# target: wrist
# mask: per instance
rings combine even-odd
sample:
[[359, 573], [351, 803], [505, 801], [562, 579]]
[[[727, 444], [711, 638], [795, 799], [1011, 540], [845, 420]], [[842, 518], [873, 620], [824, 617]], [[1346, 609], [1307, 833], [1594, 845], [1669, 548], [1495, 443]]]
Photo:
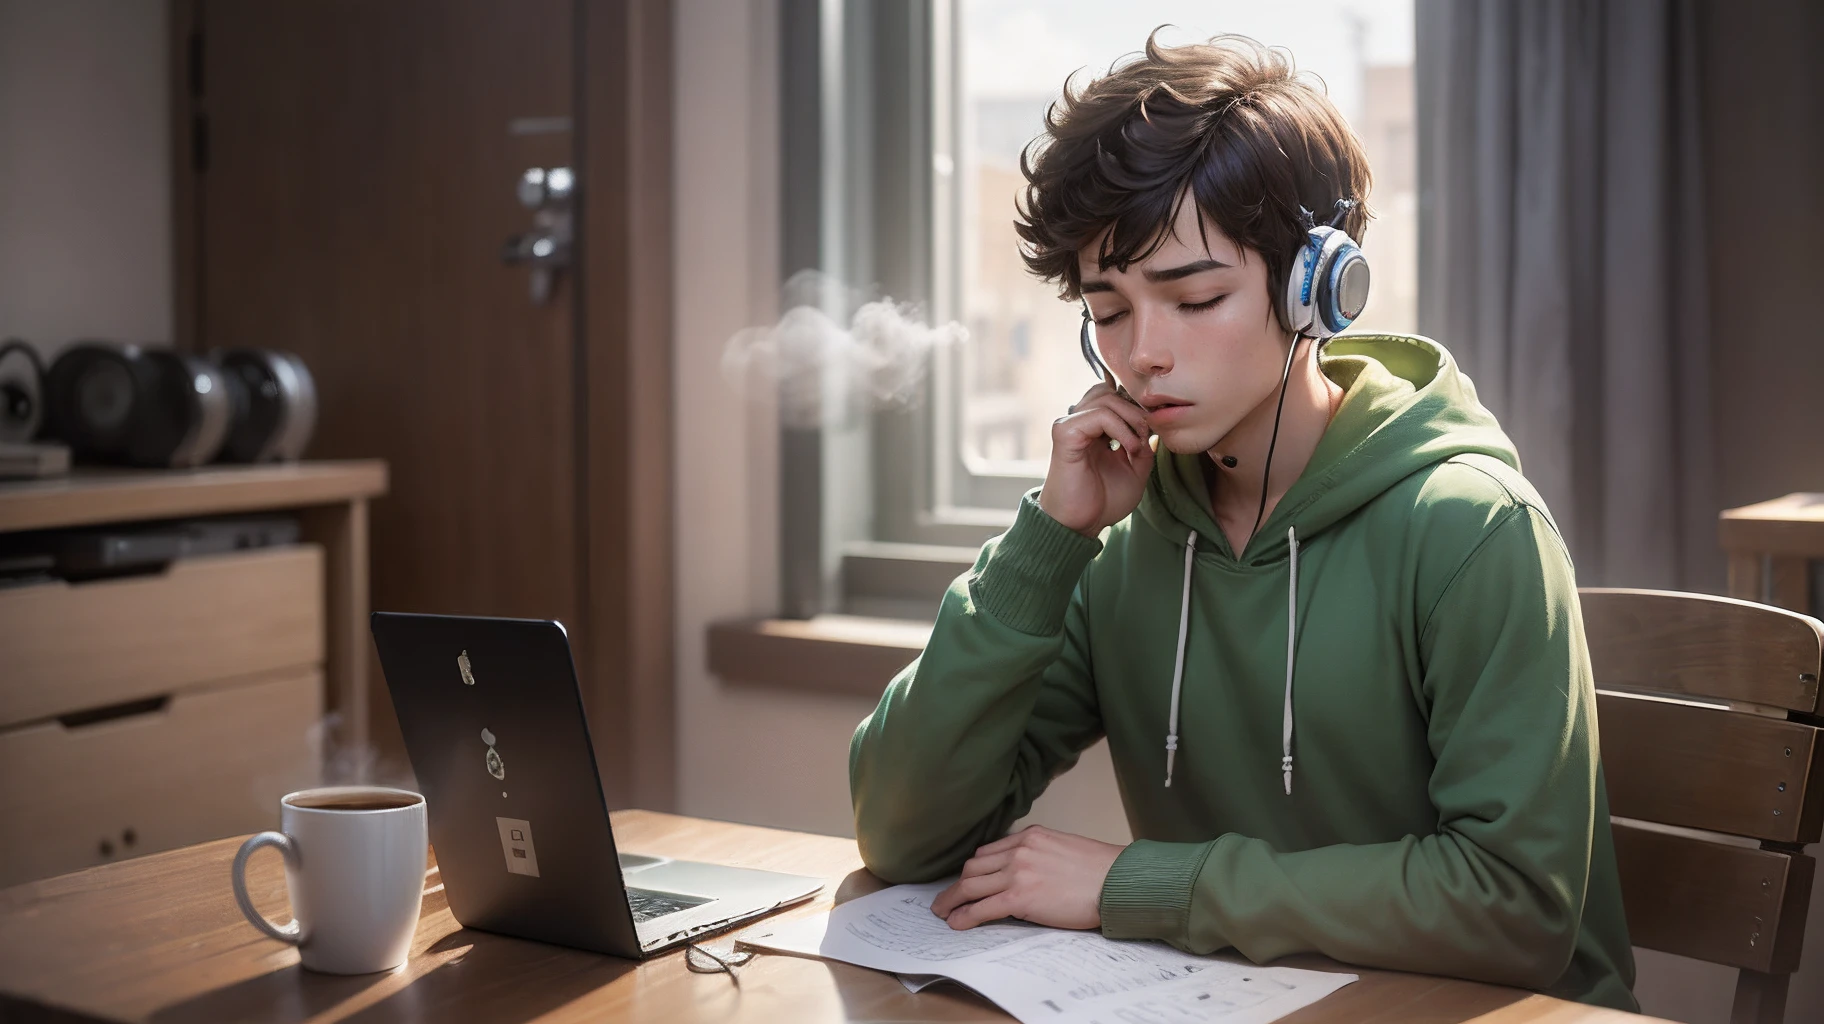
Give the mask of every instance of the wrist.
[[1035, 635], [1054, 635], [1062, 628], [1065, 611], [1081, 574], [1102, 547], [1098, 538], [1085, 536], [1064, 526], [1039, 507], [1031, 491], [1022, 501], [1013, 526], [998, 539], [971, 579], [970, 592], [982, 611], [1016, 630]]
[[1101, 532], [1100, 526], [1094, 522], [1079, 524], [1060, 514], [1056, 500], [1050, 496], [1048, 488], [1042, 487], [1035, 503], [1046, 516], [1055, 522], [1091, 540], [1098, 540]]
[[1119, 939], [1156, 939], [1170, 942], [1181, 938], [1186, 933], [1196, 880], [1217, 841], [1202, 843], [1173, 843], [1137, 840], [1122, 851], [1105, 875], [1098, 908], [1103, 935]]

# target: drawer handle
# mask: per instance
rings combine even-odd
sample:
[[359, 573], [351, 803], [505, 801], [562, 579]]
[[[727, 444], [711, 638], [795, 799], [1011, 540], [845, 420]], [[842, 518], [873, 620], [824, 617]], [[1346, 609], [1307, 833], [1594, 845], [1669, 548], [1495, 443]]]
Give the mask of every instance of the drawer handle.
[[158, 713], [166, 709], [172, 699], [168, 694], [154, 697], [124, 702], [60, 715], [57, 720], [65, 729], [75, 729], [134, 716]]

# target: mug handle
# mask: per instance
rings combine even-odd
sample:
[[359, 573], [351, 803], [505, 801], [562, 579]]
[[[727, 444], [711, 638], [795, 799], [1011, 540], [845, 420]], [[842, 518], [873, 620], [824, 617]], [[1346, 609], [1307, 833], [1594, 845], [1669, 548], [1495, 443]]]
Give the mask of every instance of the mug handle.
[[243, 843], [236, 855], [231, 869], [232, 887], [238, 905], [249, 922], [266, 935], [285, 943], [295, 945], [299, 944], [302, 938], [300, 922], [296, 918], [294, 907], [294, 920], [282, 926], [276, 925], [264, 917], [254, 906], [247, 892], [244, 875], [246, 864], [253, 852], [265, 846], [271, 846], [280, 850], [289, 868], [296, 871], [299, 862], [297, 846], [292, 838], [280, 832], [266, 831], [252, 836]]

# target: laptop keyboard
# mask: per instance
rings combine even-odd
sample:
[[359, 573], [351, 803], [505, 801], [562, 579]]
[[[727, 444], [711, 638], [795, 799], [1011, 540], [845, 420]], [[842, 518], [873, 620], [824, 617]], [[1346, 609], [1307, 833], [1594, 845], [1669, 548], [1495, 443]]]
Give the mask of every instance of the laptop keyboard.
[[709, 902], [707, 899], [684, 897], [631, 887], [627, 887], [626, 892], [635, 922], [647, 921]]

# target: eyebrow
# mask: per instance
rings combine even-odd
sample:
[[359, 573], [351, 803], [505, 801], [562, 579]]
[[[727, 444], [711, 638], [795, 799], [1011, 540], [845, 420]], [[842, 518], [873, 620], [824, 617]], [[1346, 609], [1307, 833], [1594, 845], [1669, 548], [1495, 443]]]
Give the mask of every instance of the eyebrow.
[[[1203, 259], [1176, 267], [1158, 270], [1148, 269], [1141, 271], [1146, 280], [1153, 283], [1161, 283], [1179, 280], [1200, 273], [1212, 270], [1229, 268], [1231, 265], [1215, 259]], [[1083, 294], [1097, 293], [1114, 291], [1113, 284], [1105, 280], [1083, 281], [1078, 291]]]
[[1150, 282], [1157, 283], [1173, 281], [1210, 270], [1227, 268], [1232, 266], [1216, 259], [1203, 259], [1177, 267], [1160, 270], [1143, 270], [1143, 276]]

